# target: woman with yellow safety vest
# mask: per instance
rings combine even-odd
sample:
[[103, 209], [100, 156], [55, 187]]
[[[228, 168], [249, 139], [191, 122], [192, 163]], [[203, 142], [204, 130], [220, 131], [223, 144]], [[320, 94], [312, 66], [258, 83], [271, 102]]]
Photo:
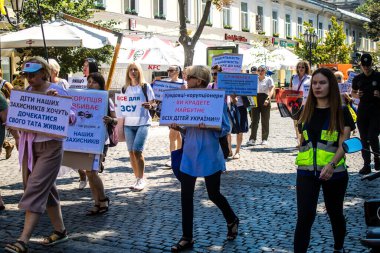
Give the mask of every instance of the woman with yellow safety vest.
[[308, 96], [306, 104], [299, 121], [299, 129], [302, 134], [301, 144], [296, 161], [298, 166], [297, 173], [297, 223], [295, 231], [294, 248], [294, 253], [302, 253], [307, 252], [310, 240], [311, 229], [315, 219], [318, 200], [320, 189], [322, 187], [326, 209], [331, 222], [334, 239], [334, 253], [345, 252], [343, 247], [346, 230], [346, 224], [343, 212], [343, 203], [348, 181], [348, 174], [346, 168], [344, 153], [341, 145], [344, 140], [350, 137], [350, 131], [356, 128], [349, 111], [342, 104], [337, 81], [333, 73], [329, 69], [323, 68], [319, 68], [313, 74], [311, 80], [311, 91]]

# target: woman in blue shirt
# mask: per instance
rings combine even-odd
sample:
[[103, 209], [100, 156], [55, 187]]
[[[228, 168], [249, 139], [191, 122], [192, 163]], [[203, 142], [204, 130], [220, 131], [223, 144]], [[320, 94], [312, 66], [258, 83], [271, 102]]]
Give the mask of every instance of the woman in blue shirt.
[[[219, 143], [219, 138], [226, 135], [230, 129], [226, 106], [225, 104], [223, 115], [221, 130], [215, 130], [207, 129], [203, 123], [199, 123], [199, 127], [187, 127], [186, 129], [184, 146], [180, 169], [181, 191], [182, 217], [182, 222], [183, 236], [171, 249], [172, 252], [178, 252], [192, 247], [194, 243], [193, 236], [193, 199], [195, 184], [197, 177], [204, 177], [208, 193], [210, 200], [214, 202], [222, 212], [227, 224], [228, 231], [227, 236], [227, 240], [234, 240], [238, 233], [238, 228], [239, 220], [226, 199], [220, 192], [220, 180], [221, 174], [225, 169], [225, 162], [222, 150]], [[197, 88], [202, 88], [206, 89], [210, 81], [210, 70], [205, 66], [193, 66], [188, 70], [187, 81], [187, 86], [192, 89]], [[172, 128], [177, 128], [176, 124], [172, 124]]]

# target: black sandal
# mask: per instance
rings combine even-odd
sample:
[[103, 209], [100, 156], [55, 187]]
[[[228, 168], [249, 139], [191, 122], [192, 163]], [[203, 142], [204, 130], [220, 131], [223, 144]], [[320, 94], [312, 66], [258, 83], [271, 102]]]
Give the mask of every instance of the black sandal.
[[11, 244], [7, 244], [4, 249], [5, 252], [16, 253], [26, 253], [28, 252], [28, 248], [27, 244], [20, 240], [15, 241], [17, 242]]
[[227, 234], [227, 240], [232, 240], [236, 239], [236, 238], [238, 234], [239, 219], [236, 217], [234, 221], [230, 224], [227, 224], [228, 233]]
[[64, 242], [68, 240], [67, 232], [65, 229], [63, 232], [55, 231], [48, 237], [44, 238], [44, 242], [42, 242], [42, 245], [47, 246], [49, 246]]
[[92, 216], [100, 214], [100, 205], [94, 205], [94, 207], [86, 212], [86, 216]]
[[98, 213], [101, 214], [103, 214], [107, 212], [109, 208], [110, 202], [109, 198], [107, 196], [105, 199], [101, 200], [98, 201], [103, 202], [107, 202], [107, 205], [105, 206], [100, 206], [99, 209]]
[[[171, 252], [178, 252], [183, 251], [183, 250], [192, 248], [195, 242], [190, 238], [182, 237], [176, 244], [171, 247]], [[186, 242], [183, 244], [181, 244], [181, 242]]]

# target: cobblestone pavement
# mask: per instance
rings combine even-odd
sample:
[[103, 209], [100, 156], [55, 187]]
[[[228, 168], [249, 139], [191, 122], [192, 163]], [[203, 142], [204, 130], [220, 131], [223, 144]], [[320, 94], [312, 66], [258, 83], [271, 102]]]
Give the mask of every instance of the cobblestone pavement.
[[[53, 230], [45, 213], [33, 235], [30, 245], [31, 252], [169, 252], [170, 248], [181, 236], [180, 185], [170, 171], [163, 166], [168, 159], [168, 127], [152, 127], [146, 150], [146, 175], [148, 182], [147, 188], [139, 193], [131, 192], [127, 187], [134, 179], [125, 143], [121, 143], [116, 147], [110, 149], [105, 165], [105, 172], [101, 174], [107, 194], [111, 200], [109, 212], [102, 216], [88, 218], [85, 213], [92, 205], [89, 187], [82, 191], [77, 190], [78, 176], [74, 172], [57, 180], [61, 198], [64, 220], [71, 239], [68, 242], [47, 248], [38, 244], [42, 237]], [[208, 198], [203, 179], [197, 179], [195, 198], [194, 234], [196, 242], [193, 252], [292, 252], [293, 235], [296, 219], [295, 185], [296, 169], [294, 162], [296, 154], [295, 148], [296, 143], [292, 120], [280, 118], [277, 109], [272, 112], [269, 146], [243, 147], [240, 159], [227, 162], [228, 173], [222, 175], [222, 191], [240, 218], [239, 236], [232, 242], [226, 241], [226, 225], [221, 213]], [[345, 202], [345, 212], [347, 220], [347, 234], [345, 246], [348, 252], [368, 252], [360, 243], [360, 238], [364, 236], [365, 230], [363, 203], [365, 199], [379, 196], [379, 182], [361, 182], [358, 173], [361, 163], [359, 154], [350, 154], [348, 158], [350, 180]], [[6, 161], [2, 153], [0, 163], [0, 187], [7, 209], [0, 213], [0, 253], [6, 243], [14, 241], [20, 233], [24, 220], [24, 213], [16, 207], [22, 193], [22, 184], [14, 150], [12, 158]], [[313, 228], [311, 243], [309, 252], [332, 252], [333, 242], [331, 229], [321, 195], [317, 214]], [[243, 143], [245, 144], [249, 137], [246, 133]]]

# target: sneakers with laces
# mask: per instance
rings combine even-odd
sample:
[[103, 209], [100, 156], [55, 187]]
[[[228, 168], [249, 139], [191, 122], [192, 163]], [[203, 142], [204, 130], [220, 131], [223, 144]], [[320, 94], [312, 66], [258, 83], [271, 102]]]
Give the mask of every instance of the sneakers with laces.
[[87, 185], [87, 176], [85, 181], [82, 181], [82, 179], [79, 183], [78, 189], [81, 190], [83, 190]]
[[256, 145], [256, 140], [250, 139], [252, 140], [250, 140], [245, 144], [248, 146], [252, 146]]
[[138, 180], [137, 178], [137, 183], [133, 189], [135, 191], [141, 191], [145, 188], [146, 184], [145, 180], [143, 179], [145, 178], [139, 178]]
[[138, 182], [138, 178], [136, 178], [136, 180], [133, 184], [128, 187], [129, 189], [133, 190], [137, 184]]
[[169, 159], [165, 164], [165, 166], [171, 168], [171, 159]]
[[371, 167], [369, 166], [365, 166], [367, 165], [363, 166], [363, 167], [359, 172], [359, 174], [364, 175], [370, 174], [371, 172]]
[[268, 141], [267, 140], [263, 140], [261, 144], [264, 145], [268, 145]]

